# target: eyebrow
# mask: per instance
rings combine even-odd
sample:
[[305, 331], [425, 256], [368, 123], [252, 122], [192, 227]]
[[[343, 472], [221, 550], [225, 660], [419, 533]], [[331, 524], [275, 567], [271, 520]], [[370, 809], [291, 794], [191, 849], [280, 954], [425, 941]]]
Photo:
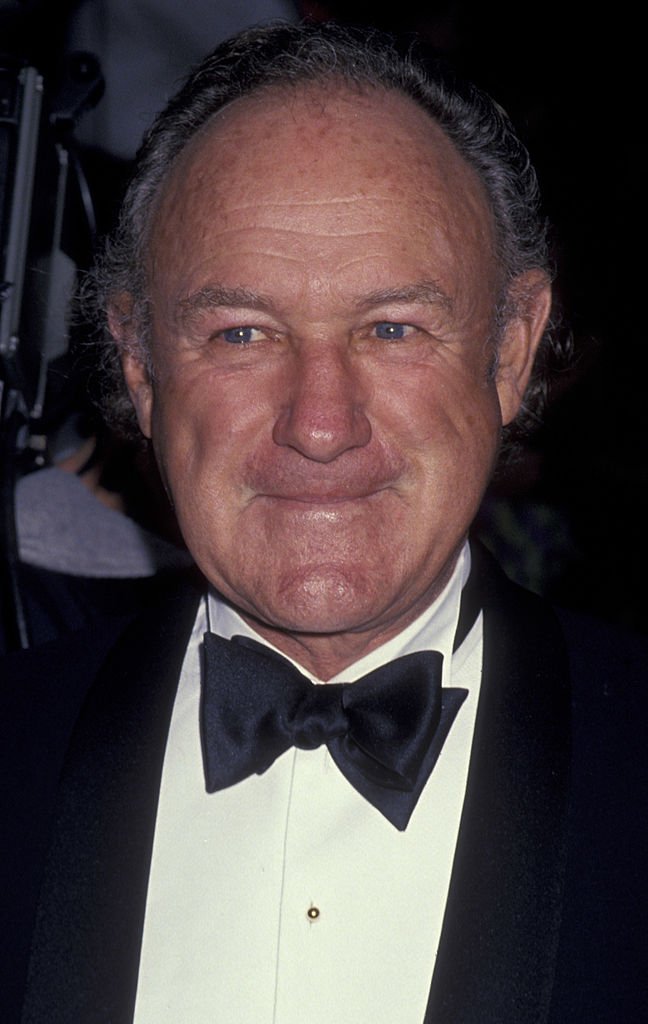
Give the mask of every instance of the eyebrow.
[[[228, 287], [217, 285], [208, 285], [179, 301], [176, 307], [176, 318], [181, 321], [190, 320], [192, 316], [206, 310], [221, 307], [242, 308], [270, 312], [275, 308], [271, 297], [250, 289], [241, 287]], [[425, 280], [407, 285], [373, 291], [356, 301], [356, 308], [361, 311], [367, 311], [381, 305], [392, 303], [421, 303], [439, 305], [450, 312], [454, 309], [454, 303], [450, 296], [433, 280]]]
[[377, 290], [362, 298], [358, 304], [361, 309], [368, 309], [391, 303], [420, 303], [440, 305], [449, 312], [453, 311], [454, 303], [451, 297], [434, 280], [426, 280], [403, 286]]
[[219, 307], [246, 308], [268, 312], [272, 309], [273, 303], [269, 297], [249, 289], [238, 287], [231, 288], [217, 285], [209, 285], [199, 290], [178, 302], [175, 310], [176, 320], [190, 320], [192, 316], [206, 310]]

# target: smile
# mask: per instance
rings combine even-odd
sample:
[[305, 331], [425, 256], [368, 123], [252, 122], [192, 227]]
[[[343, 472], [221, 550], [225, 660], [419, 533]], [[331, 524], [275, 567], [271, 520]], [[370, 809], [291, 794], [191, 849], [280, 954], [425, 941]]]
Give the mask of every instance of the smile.
[[294, 493], [273, 493], [257, 495], [262, 500], [280, 503], [287, 506], [293, 506], [297, 509], [330, 507], [334, 508], [345, 505], [374, 499], [384, 493], [387, 488], [378, 488], [369, 490], [347, 491], [336, 490], [326, 491], [313, 491]]

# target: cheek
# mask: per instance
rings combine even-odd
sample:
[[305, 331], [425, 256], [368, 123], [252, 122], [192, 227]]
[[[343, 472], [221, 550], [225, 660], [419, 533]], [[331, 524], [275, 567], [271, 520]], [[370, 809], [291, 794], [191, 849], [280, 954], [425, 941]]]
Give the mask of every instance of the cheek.
[[222, 379], [207, 367], [198, 367], [197, 363], [166, 368], [164, 375], [159, 375], [154, 390], [152, 413], [153, 446], [161, 473], [173, 503], [183, 519], [195, 519], [202, 502], [203, 515], [211, 515], [222, 506], [224, 497], [240, 491], [242, 467], [257, 444], [260, 435], [271, 428], [271, 413], [263, 405], [260, 389], [242, 391], [240, 382]]
[[189, 391], [184, 384], [182, 375], [169, 372], [161, 379], [157, 380], [154, 389], [152, 409], [152, 432], [153, 446], [160, 471], [175, 508], [182, 508], [191, 495], [206, 454], [212, 446], [208, 439], [218, 437], [217, 425], [214, 421], [214, 407], [205, 401], [205, 396], [195, 394], [195, 388]]
[[485, 460], [488, 465], [498, 444], [501, 421], [497, 392], [495, 384], [487, 381], [481, 366], [474, 372], [466, 368], [440, 364], [434, 367], [423, 369], [417, 379], [401, 379], [382, 391], [383, 414], [395, 434], [422, 459], [459, 469], [458, 461], [473, 470]]
[[405, 417], [401, 417], [401, 430], [409, 433], [412, 462], [418, 472], [418, 484], [414, 490], [418, 499], [418, 523], [411, 524], [418, 536], [435, 548], [454, 545], [467, 531], [476, 513], [493, 470], [499, 446], [500, 426], [499, 406], [494, 388], [484, 384], [468, 387], [447, 379], [441, 387], [438, 379], [429, 390], [427, 401], [409, 410], [409, 427]]

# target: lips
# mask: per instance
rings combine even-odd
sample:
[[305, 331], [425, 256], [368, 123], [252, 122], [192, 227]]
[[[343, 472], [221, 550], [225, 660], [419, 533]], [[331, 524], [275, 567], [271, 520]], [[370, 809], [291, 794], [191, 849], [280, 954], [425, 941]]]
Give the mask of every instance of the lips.
[[257, 458], [252, 465], [248, 464], [246, 484], [251, 496], [307, 505], [332, 505], [375, 497], [386, 491], [402, 487], [406, 475], [404, 460], [396, 455], [389, 459], [381, 458], [368, 458], [367, 450], [359, 450], [328, 464], [316, 463], [301, 457], [265, 462]]
[[258, 497], [290, 503], [309, 505], [334, 505], [366, 499], [375, 496], [385, 490], [385, 486], [379, 488], [367, 489], [350, 489], [343, 491], [338, 490], [281, 492], [274, 492], [259, 494]]

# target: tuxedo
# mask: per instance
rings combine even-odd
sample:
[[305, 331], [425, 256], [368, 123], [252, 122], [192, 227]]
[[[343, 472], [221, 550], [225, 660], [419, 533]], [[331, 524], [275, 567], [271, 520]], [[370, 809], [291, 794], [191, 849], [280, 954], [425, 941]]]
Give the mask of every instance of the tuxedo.
[[[619, 641], [567, 615], [560, 622], [542, 601], [508, 582], [484, 552], [472, 552], [484, 620], [483, 678], [465, 799], [444, 921], [425, 1024], [554, 1024], [643, 1020], [648, 1012], [645, 923], [646, 758], [642, 730], [646, 707], [645, 644]], [[10, 890], [2, 939], [9, 1023], [18, 1020], [25, 990], [24, 1020], [50, 1024], [125, 1024], [132, 1016], [158, 794], [167, 733], [180, 670], [199, 595], [188, 582], [135, 620], [68, 637], [8, 662], [5, 722], [13, 721], [3, 749], [6, 809], [14, 839], [5, 846], [3, 869]]]

